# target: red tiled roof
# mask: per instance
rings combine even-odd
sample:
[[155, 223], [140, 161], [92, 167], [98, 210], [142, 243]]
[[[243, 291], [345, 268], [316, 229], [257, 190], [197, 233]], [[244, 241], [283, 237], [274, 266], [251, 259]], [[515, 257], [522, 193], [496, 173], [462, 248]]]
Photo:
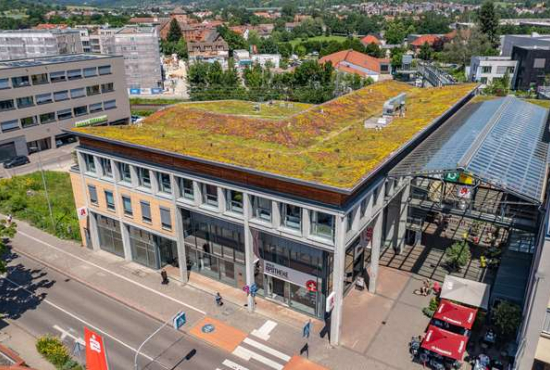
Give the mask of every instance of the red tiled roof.
[[372, 35], [368, 35], [361, 39], [361, 41], [364, 45], [368, 45], [372, 43], [379, 45], [380, 44], [380, 40], [376, 37]]
[[421, 47], [424, 43], [428, 43], [431, 47], [436, 41], [440, 39], [440, 37], [436, 35], [433, 35], [429, 34], [427, 35], [423, 35], [419, 37], [412, 42], [411, 43], [412, 46]]
[[35, 26], [33, 29], [42, 30], [60, 29], [64, 29], [68, 28], [68, 25], [66, 24], [55, 24], [47, 23], [43, 23]]
[[319, 63], [323, 64], [330, 61], [335, 68], [344, 72], [356, 73], [361, 75], [365, 75], [365, 73], [349, 67], [349, 64], [357, 66], [380, 74], [381, 69], [380, 64], [389, 62], [387, 59], [380, 59], [352, 50], [346, 50], [338, 52], [322, 57], [319, 61]]

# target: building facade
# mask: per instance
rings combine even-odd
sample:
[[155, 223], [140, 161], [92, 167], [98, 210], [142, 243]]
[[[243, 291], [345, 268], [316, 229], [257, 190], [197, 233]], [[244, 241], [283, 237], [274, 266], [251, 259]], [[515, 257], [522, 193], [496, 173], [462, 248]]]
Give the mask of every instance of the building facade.
[[74, 55], [26, 59], [0, 62], [0, 110], [2, 114], [0, 125], [0, 160], [6, 159], [19, 155], [26, 155], [31, 152], [45, 150], [65, 145], [73, 136], [62, 132], [63, 129], [94, 124], [125, 124], [129, 122], [130, 114], [126, 85], [124, 78], [124, 63], [121, 57], [101, 55], [80, 54]]
[[60, 55], [75, 54], [83, 53], [83, 46], [79, 30], [63, 29], [54, 29], [52, 30], [21, 30], [13, 31], [9, 30], [0, 31], [0, 60], [8, 60]]
[[548, 85], [547, 76], [550, 72], [550, 46], [514, 46], [512, 52], [512, 59], [517, 61], [517, 69], [514, 87], [517, 90], [523, 90], [536, 89], [542, 86]]
[[511, 57], [484, 57], [476, 56], [472, 58], [468, 75], [468, 79], [473, 82], [478, 82], [485, 86], [492, 83], [494, 79], [502, 79], [507, 73], [510, 81], [510, 87], [514, 86], [514, 82], [517, 64], [517, 60], [512, 60]]

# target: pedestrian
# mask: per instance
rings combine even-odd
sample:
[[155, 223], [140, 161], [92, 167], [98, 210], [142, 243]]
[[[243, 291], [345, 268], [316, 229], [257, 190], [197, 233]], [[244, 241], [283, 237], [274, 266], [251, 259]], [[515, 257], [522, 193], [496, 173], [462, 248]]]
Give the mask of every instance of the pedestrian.
[[218, 292], [217, 291], [215, 298], [215, 299], [217, 306], [222, 306], [223, 304], [223, 302], [221, 294]]
[[12, 216], [13, 215], [9, 214], [8, 213], [7, 220], [8, 225], [11, 225], [12, 221]]
[[164, 285], [165, 285], [169, 283], [169, 282], [166, 270], [164, 269], [162, 269], [160, 275], [161, 273], [162, 283]]

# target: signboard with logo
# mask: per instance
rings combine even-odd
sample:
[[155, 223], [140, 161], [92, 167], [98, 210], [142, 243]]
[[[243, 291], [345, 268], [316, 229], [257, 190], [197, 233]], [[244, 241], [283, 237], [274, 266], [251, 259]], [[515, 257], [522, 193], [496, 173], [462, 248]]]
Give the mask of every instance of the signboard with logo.
[[139, 88], [130, 88], [129, 91], [130, 94], [133, 95], [137, 95], [141, 94], [141, 89]]
[[459, 186], [457, 191], [457, 195], [459, 198], [466, 199], [471, 199], [472, 195], [472, 191], [471, 187], [467, 186]]
[[87, 207], [79, 207], [81, 208], [77, 208], [78, 219], [81, 220], [86, 219], [86, 218], [88, 215]]
[[263, 260], [264, 265], [263, 268], [265, 274], [287, 281], [298, 286], [306, 288], [311, 291], [317, 291], [317, 277], [276, 264], [265, 260]]
[[162, 88], [151, 88], [151, 94], [160, 94], [164, 91], [163, 90]]
[[105, 123], [109, 120], [108, 119], [107, 115], [103, 115], [99, 116], [80, 121], [75, 122], [75, 127], [81, 127], [88, 126], [96, 124]]
[[86, 369], [91, 370], [108, 370], [107, 360], [105, 352], [104, 343], [102, 337], [93, 331], [85, 327], [84, 329], [85, 333], [86, 353]]
[[459, 183], [467, 185], [473, 185], [474, 183], [474, 178], [462, 172], [449, 172], [444, 175], [444, 180], [448, 182]]

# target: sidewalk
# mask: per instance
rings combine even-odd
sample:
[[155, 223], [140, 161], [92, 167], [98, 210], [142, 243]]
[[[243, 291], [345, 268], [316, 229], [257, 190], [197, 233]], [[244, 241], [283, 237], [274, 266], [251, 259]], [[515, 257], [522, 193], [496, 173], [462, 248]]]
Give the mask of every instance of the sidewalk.
[[[244, 306], [247, 296], [240, 290], [192, 273], [190, 282], [184, 286], [173, 280], [168, 285], [162, 285], [159, 273], [103, 251], [95, 252], [85, 248], [74, 242], [62, 240], [41, 231], [22, 221], [18, 221], [18, 232], [12, 243], [14, 251], [31, 258], [121, 302], [158, 320], [166, 321], [180, 311], [186, 311], [187, 323], [183, 329], [187, 332], [203, 319], [208, 318], [221, 322], [247, 335], [260, 328], [270, 320], [277, 323], [265, 340], [274, 347], [291, 356], [300, 355], [300, 351], [307, 342], [302, 337], [302, 326], [311, 318], [260, 298], [256, 299], [257, 304], [256, 313], [250, 314]], [[318, 335], [324, 326], [323, 322], [312, 319], [313, 329], [309, 342], [309, 360], [331, 369], [387, 369], [371, 359], [367, 359], [361, 354], [342, 347], [335, 348], [329, 345], [327, 337], [322, 338]], [[224, 299], [225, 304], [221, 307], [216, 306], [214, 296], [215, 292], [220, 292]], [[296, 365], [296, 359], [291, 362]]]

